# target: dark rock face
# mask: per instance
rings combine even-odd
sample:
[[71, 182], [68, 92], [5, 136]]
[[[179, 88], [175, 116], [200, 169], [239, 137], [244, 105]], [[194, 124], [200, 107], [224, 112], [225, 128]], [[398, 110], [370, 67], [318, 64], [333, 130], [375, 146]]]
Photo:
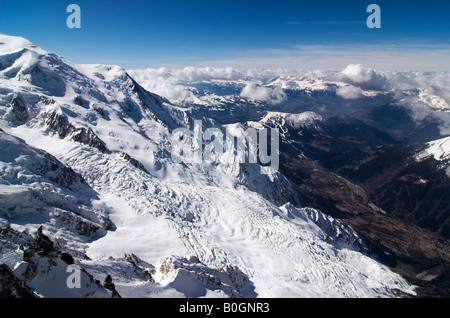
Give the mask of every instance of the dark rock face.
[[111, 275], [107, 275], [107, 277], [106, 277], [103, 285], [104, 287], [112, 292], [112, 298], [122, 298], [116, 290], [115, 285], [112, 281], [112, 279]]
[[[47, 295], [36, 289], [36, 291], [28, 286], [36, 278], [45, 279], [47, 274], [50, 280], [49, 284], [55, 284], [54, 277], [60, 275], [63, 270], [64, 273], [69, 265], [74, 265], [80, 270], [82, 285], [79, 290], [80, 297], [89, 297], [98, 293], [99, 297], [118, 296], [113, 292], [107, 291], [105, 287], [83, 268], [76, 265], [75, 258], [66, 251], [63, 251], [64, 247], [52, 241], [43, 231], [42, 225], [33, 237], [27, 231], [20, 232], [9, 227], [0, 230], [0, 250], [6, 251], [20, 249], [23, 253], [23, 260], [13, 271], [5, 264], [0, 264], [0, 298], [14, 298], [18, 297], [22, 298], [39, 297], [55, 297], [55, 295]], [[61, 282], [56, 282], [57, 286], [61, 287]], [[78, 253], [77, 257], [84, 257]], [[63, 279], [67, 278], [63, 275]]]
[[47, 118], [46, 124], [48, 125], [49, 129], [52, 133], [56, 133], [62, 139], [68, 136], [69, 134], [74, 128], [69, 122], [66, 116], [60, 114], [54, 113], [50, 113]]
[[32, 247], [33, 251], [37, 252], [41, 252], [48, 255], [49, 254], [54, 251], [54, 244], [50, 239], [49, 237], [44, 234], [43, 233], [43, 228], [41, 225], [38, 230], [34, 241]]
[[56, 183], [61, 186], [65, 188], [72, 189], [73, 186], [80, 183], [83, 184], [87, 184], [81, 175], [77, 173], [72, 169], [62, 164], [55, 158], [47, 154], [44, 159], [36, 165], [36, 169], [38, 169], [41, 174], [48, 176], [49, 180]]
[[0, 264], [0, 298], [36, 298], [36, 297], [31, 288], [29, 288], [26, 284], [16, 277], [10, 268], [5, 264]]
[[141, 278], [141, 279], [154, 282], [153, 276], [156, 272], [154, 266], [144, 261], [135, 255], [136, 254], [130, 253], [132, 254], [126, 254], [125, 256], [125, 260], [129, 263], [130, 263], [133, 268], [134, 272], [136, 276]]
[[23, 251], [23, 261], [33, 265], [28, 269], [27, 276], [31, 276], [35, 275], [36, 268], [35, 268], [37, 261], [41, 258], [57, 258], [61, 253], [58, 248], [56, 248], [53, 241], [47, 236], [43, 232], [43, 228], [44, 227], [40, 226], [34, 238], [28, 241], [20, 247]]
[[25, 100], [21, 97], [17, 95], [15, 95], [12, 99], [10, 103], [12, 111], [14, 118], [18, 123], [22, 124], [26, 122], [29, 118], [30, 114], [29, 113], [27, 104]]
[[143, 164], [137, 160], [133, 158], [129, 155], [126, 153], [122, 152], [121, 151], [120, 156], [132, 165], [137, 168], [145, 172], [147, 172], [147, 171]]
[[84, 99], [80, 96], [76, 96], [78, 97], [75, 97], [73, 101], [74, 103], [75, 104], [88, 109], [90, 104], [89, 101], [88, 101]]
[[49, 130], [49, 131], [56, 134], [63, 139], [67, 137], [76, 142], [78, 142], [97, 149], [102, 153], [106, 154], [110, 154], [111, 152], [106, 146], [104, 142], [93, 132], [91, 128], [77, 128], [70, 124], [68, 118], [62, 114], [52, 113], [48, 115], [46, 122]]
[[75, 260], [74, 259], [71, 255], [66, 253], [62, 253], [61, 256], [61, 258], [66, 264], [71, 265], [75, 264]]

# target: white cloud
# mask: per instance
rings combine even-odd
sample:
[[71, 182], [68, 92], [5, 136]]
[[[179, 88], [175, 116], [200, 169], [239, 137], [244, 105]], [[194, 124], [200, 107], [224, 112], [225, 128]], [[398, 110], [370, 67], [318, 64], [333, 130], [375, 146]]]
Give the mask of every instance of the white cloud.
[[362, 97], [363, 95], [363, 91], [361, 88], [353, 86], [354, 85], [347, 85], [349, 86], [344, 86], [337, 89], [336, 92], [337, 95], [345, 99], [357, 99]]
[[264, 101], [269, 103], [273, 105], [279, 104], [284, 101], [287, 100], [287, 96], [285, 92], [281, 88], [277, 87], [273, 88], [269, 88], [264, 86], [259, 86], [254, 82], [249, 82], [243, 89], [240, 95], [241, 97], [259, 101]]
[[450, 105], [450, 73], [446, 72], [429, 72], [425, 73], [397, 73], [392, 75], [389, 79], [392, 89], [399, 90], [409, 90], [422, 89], [423, 93], [440, 97], [448, 104]]
[[369, 68], [365, 68], [360, 64], [350, 64], [341, 72], [340, 76], [341, 80], [354, 86], [357, 86], [365, 90], [372, 90], [381, 91], [386, 90], [388, 84], [385, 75], [382, 74], [373, 69]]
[[179, 79], [173, 75], [173, 70], [162, 68], [157, 69], [133, 70], [128, 71], [131, 76], [147, 90], [166, 98], [175, 103], [193, 103], [196, 99], [193, 93], [186, 86], [179, 84]]
[[439, 122], [442, 134], [448, 135], [450, 131], [450, 72], [402, 72], [386, 70], [381, 71], [365, 67], [361, 64], [348, 64], [337, 70], [324, 69], [312, 71], [291, 68], [287, 69], [281, 68], [276, 69], [220, 67], [206, 67], [162, 68], [139, 70], [128, 70], [129, 74], [133, 77], [146, 89], [167, 98], [175, 104], [181, 105], [198, 104], [211, 105], [220, 104], [225, 98], [211, 92], [206, 95], [198, 94], [196, 89], [192, 87], [192, 82], [216, 80], [234, 81], [234, 85], [242, 86], [241, 97], [259, 101], [263, 101], [273, 105], [287, 100], [287, 96], [282, 87], [304, 87], [299, 84], [312, 83], [314, 84], [344, 82], [345, 86], [337, 83], [340, 87], [336, 89], [336, 94], [345, 99], [354, 99], [361, 98], [367, 90], [376, 90], [390, 93], [394, 101], [411, 111], [412, 118], [419, 123], [427, 118], [433, 118]]
[[425, 120], [430, 119], [438, 123], [441, 135], [450, 135], [450, 73], [446, 72], [426, 72], [422, 73], [414, 72], [397, 73], [393, 72], [388, 77], [390, 87], [393, 92], [398, 105], [402, 106], [409, 110], [412, 119], [419, 124]]
[[217, 80], [238, 81], [247, 86], [242, 90], [241, 97], [267, 102], [271, 104], [278, 104], [287, 99], [286, 93], [279, 87], [266, 87], [262, 85], [257, 86], [256, 82], [260, 82], [260, 79], [265, 78], [290, 75], [295, 74], [299, 75], [300, 73], [294, 70], [276, 70], [254, 69], [245, 70], [228, 67], [221, 68], [209, 67], [196, 68], [194, 67], [186, 67], [182, 68], [165, 68], [137, 70], [128, 70], [129, 74], [139, 82], [143, 87], [149, 91], [164, 97], [177, 104], [201, 104], [205, 102], [212, 103], [221, 97], [215, 95], [207, 96], [197, 96], [195, 90], [190, 85], [195, 82], [204, 81]]

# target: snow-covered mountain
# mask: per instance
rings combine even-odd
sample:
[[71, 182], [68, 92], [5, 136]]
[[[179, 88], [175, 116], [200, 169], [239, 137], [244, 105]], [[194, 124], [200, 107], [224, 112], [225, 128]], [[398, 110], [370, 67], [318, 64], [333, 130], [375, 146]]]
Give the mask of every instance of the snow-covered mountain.
[[445, 171], [450, 178], [450, 137], [444, 138], [427, 143], [427, 148], [421, 152], [417, 155], [417, 159], [420, 161], [428, 157], [432, 157], [441, 163], [441, 168], [446, 170]]
[[[275, 170], [255, 164], [175, 163], [171, 156], [174, 146], [172, 132], [177, 128], [193, 129], [195, 120], [200, 120], [204, 129], [210, 127], [225, 128], [193, 108], [174, 105], [166, 99], [145, 90], [121, 67], [100, 65], [76, 65], [21, 38], [0, 35], [0, 228], [0, 295], [5, 296], [22, 295], [44, 297], [393, 297], [403, 293], [414, 293], [413, 286], [371, 256], [365, 242], [354, 230], [316, 210], [300, 206], [301, 198], [285, 177]], [[81, 269], [82, 288], [67, 288], [68, 265]]]
[[261, 121], [261, 123], [266, 124], [271, 124], [275, 126], [281, 127], [286, 124], [296, 129], [300, 129], [305, 126], [312, 125], [323, 120], [322, 116], [310, 111], [309, 112], [305, 112], [297, 114], [284, 113], [276, 112], [268, 112], [265, 117]]

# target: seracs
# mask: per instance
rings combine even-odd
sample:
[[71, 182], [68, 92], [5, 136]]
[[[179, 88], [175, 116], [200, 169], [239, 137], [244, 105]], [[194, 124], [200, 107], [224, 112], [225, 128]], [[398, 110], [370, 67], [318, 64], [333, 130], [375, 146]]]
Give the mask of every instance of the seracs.
[[222, 164], [241, 163], [260, 163], [264, 165], [270, 164], [270, 167], [277, 171], [279, 167], [279, 133], [277, 128], [271, 128], [270, 145], [271, 150], [269, 156], [268, 149], [268, 140], [267, 131], [270, 129], [257, 129], [250, 127], [245, 130], [241, 127], [232, 129], [229, 127], [225, 127], [225, 139], [223, 130], [216, 128], [209, 128], [202, 132], [202, 122], [196, 119], [193, 132], [185, 128], [175, 129], [172, 134], [173, 149], [171, 155], [175, 163], [218, 163]]

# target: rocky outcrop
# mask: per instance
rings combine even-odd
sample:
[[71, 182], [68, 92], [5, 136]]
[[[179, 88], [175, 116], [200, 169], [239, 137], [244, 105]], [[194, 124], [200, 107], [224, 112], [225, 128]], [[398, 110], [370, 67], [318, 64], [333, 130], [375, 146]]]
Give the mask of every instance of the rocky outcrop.
[[24, 123], [28, 120], [30, 116], [27, 103], [26, 102], [22, 97], [16, 94], [15, 94], [12, 99], [10, 103], [12, 118], [13, 116], [13, 120], [19, 124], [23, 124]]
[[43, 228], [41, 224], [36, 234], [35, 238], [31, 247], [32, 251], [36, 252], [41, 253], [44, 255], [50, 255], [51, 253], [56, 251], [54, 247], [54, 244], [49, 237], [44, 234], [43, 233]]
[[16, 277], [11, 269], [5, 264], [0, 264], [0, 298], [36, 298], [36, 296], [31, 288], [22, 281]]
[[84, 108], [89, 108], [90, 102], [86, 100], [80, 96], [78, 96], [74, 98], [73, 103]]
[[141, 279], [146, 281], [150, 281], [154, 282], [153, 276], [156, 272], [156, 270], [154, 266], [144, 261], [135, 255], [136, 254], [130, 253], [132, 254], [126, 254], [124, 260], [133, 266], [133, 270], [136, 276], [137, 277]]
[[103, 285], [106, 289], [111, 291], [112, 293], [112, 298], [121, 298], [120, 294], [117, 291], [115, 287], [115, 285], [112, 281], [112, 277], [110, 275], [106, 275], [108, 276], [106, 277]]
[[[218, 268], [211, 268], [199, 261], [198, 257], [192, 257], [189, 259], [173, 256], [166, 259], [162, 264], [159, 269], [164, 281], [169, 281], [168, 285], [176, 289], [184, 294], [188, 297], [200, 297], [205, 295], [207, 290], [220, 290], [226, 295], [231, 298], [237, 298], [248, 297], [250, 292], [254, 294], [250, 280], [239, 268], [232, 266], [225, 266]], [[243, 295], [244, 288], [246, 295]]]
[[111, 221], [105, 218], [98, 220], [101, 222], [96, 223], [76, 214], [72, 212], [59, 209], [54, 209], [54, 211], [50, 213], [50, 216], [55, 218], [69, 228], [75, 230], [79, 234], [84, 236], [89, 237], [98, 233], [100, 229], [104, 229], [108, 230], [113, 228]]
[[62, 139], [68, 138], [73, 141], [81, 143], [94, 148], [105, 154], [110, 154], [111, 152], [106, 146], [104, 142], [95, 134], [91, 128], [77, 128], [70, 123], [67, 117], [63, 114], [59, 114], [55, 112], [51, 112], [47, 117], [46, 123], [48, 128], [49, 132], [56, 134]]
[[[0, 246], [1, 256], [8, 255], [15, 255], [11, 257], [0, 257], [0, 260], [8, 262], [0, 265], [0, 297], [24, 297], [28, 298], [37, 296], [53, 298], [64, 297], [110, 297], [116, 295], [111, 291], [106, 290], [101, 283], [83, 268], [78, 266], [74, 256], [72, 256], [70, 251], [63, 251], [61, 246], [50, 239], [43, 231], [43, 227], [41, 225], [34, 236], [24, 232], [20, 232], [8, 227], [0, 231]], [[71, 271], [67, 270], [71, 266], [78, 273], [79, 285], [75, 287], [68, 286], [67, 282]]]
[[132, 165], [137, 168], [147, 173], [148, 173], [146, 169], [142, 163], [135, 159], [131, 157], [131, 156], [124, 152], [122, 152], [121, 151], [120, 156]]

